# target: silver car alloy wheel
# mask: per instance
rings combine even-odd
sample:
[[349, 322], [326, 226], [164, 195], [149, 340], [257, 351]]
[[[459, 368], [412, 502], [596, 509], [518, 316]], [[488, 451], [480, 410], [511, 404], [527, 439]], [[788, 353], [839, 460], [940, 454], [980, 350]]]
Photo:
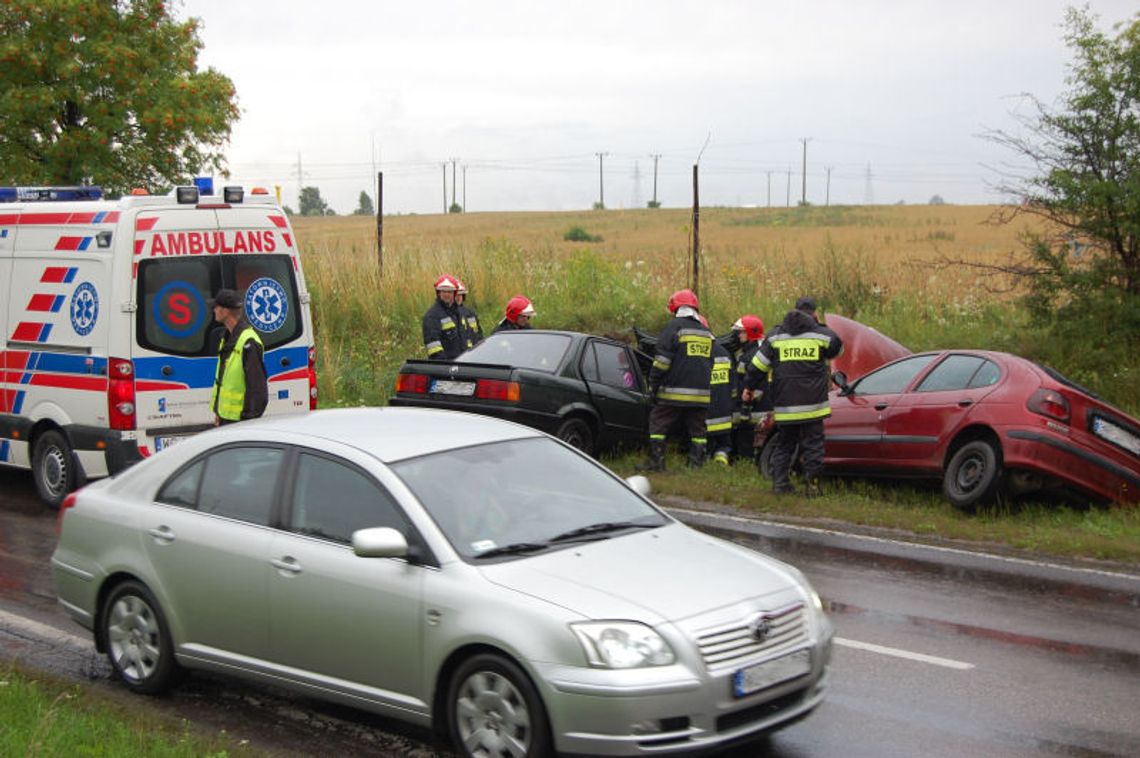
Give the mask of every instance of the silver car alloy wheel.
[[111, 608], [107, 626], [107, 640], [111, 656], [124, 678], [134, 682], [142, 682], [151, 676], [159, 666], [161, 656], [159, 623], [154, 611], [144, 599], [132, 594], [126, 594], [118, 599]]
[[509, 679], [495, 672], [483, 670], [474, 672], [463, 681], [456, 694], [456, 725], [467, 754], [474, 756], [528, 756], [532, 735], [531, 718], [522, 694]]

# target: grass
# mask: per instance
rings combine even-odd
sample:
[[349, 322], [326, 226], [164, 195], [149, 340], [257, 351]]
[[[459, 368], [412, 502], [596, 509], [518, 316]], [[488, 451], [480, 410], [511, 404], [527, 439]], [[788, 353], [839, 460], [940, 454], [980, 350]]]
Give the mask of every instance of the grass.
[[[1003, 503], [969, 514], [956, 509], [943, 499], [937, 485], [918, 482], [880, 482], [856, 479], [827, 478], [824, 496], [808, 499], [798, 495], [777, 496], [770, 493], [771, 482], [761, 477], [750, 464], [739, 463], [731, 467], [709, 465], [695, 472], [684, 467], [681, 454], [670, 456], [671, 470], [651, 476], [655, 495], [670, 495], [693, 500], [731, 505], [753, 515], [776, 519], [787, 518], [817, 522], [840, 522], [868, 527], [904, 530], [920, 541], [951, 539], [977, 543], [991, 549], [1004, 547], [1067, 558], [1087, 558], [1140, 564], [1140, 507], [1122, 505], [1082, 508], [1030, 500]], [[606, 464], [624, 477], [632, 474], [640, 456], [632, 454], [606, 459]]]
[[[522, 292], [536, 303], [535, 326], [593, 332], [631, 341], [634, 324], [653, 332], [666, 322], [665, 302], [672, 291], [690, 284], [690, 213], [682, 209], [464, 214], [385, 217], [383, 264], [376, 252], [375, 220], [370, 217], [294, 218], [314, 303], [321, 407], [386, 404], [402, 360], [423, 355], [419, 321], [434, 297], [430, 284], [444, 271], [460, 275], [470, 290], [468, 301], [488, 328], [500, 319], [507, 299]], [[1132, 415], [1140, 415], [1140, 352], [1115, 350], [1108, 362], [1083, 340], [1065, 340], [1032, 328], [1013, 282], [969, 267], [945, 265], [948, 259], [998, 265], [1021, 253], [1024, 233], [1037, 230], [1032, 219], [1004, 225], [992, 224], [996, 207], [942, 205], [756, 209], [702, 208], [699, 299], [714, 331], [723, 332], [743, 313], [757, 314], [770, 326], [778, 323], [799, 294], [814, 294], [824, 311], [859, 319], [915, 351], [952, 346], [1004, 350], [1048, 364]], [[955, 512], [936, 491], [890, 484], [843, 484], [841, 495], [807, 503], [770, 500], [765, 485], [750, 470], [661, 477], [660, 491], [691, 496], [717, 491], [739, 505], [766, 513], [790, 512], [945, 537], [994, 542], [1057, 554], [1140, 561], [1137, 509], [1073, 510], [1049, 504], [1025, 504], [970, 516]], [[598, 240], [590, 243], [564, 239], [575, 226]]]
[[128, 707], [118, 698], [92, 687], [85, 687], [46, 675], [23, 670], [11, 663], [0, 664], [0, 756], [81, 756], [187, 758], [257, 755], [261, 753], [225, 735], [203, 736], [187, 722], [163, 716], [151, 708]]

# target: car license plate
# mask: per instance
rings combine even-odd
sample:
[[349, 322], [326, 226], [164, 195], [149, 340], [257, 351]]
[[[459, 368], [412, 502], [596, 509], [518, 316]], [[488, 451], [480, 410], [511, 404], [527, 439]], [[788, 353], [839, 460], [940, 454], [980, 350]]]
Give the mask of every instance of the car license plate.
[[804, 649], [779, 658], [750, 666], [735, 672], [733, 679], [733, 689], [735, 697], [742, 697], [784, 681], [800, 677], [809, 673], [811, 668], [810, 650]]
[[475, 391], [475, 383], [471, 382], [448, 380], [433, 380], [431, 384], [431, 392], [441, 394], [468, 396], [473, 396]]
[[168, 436], [164, 437], [156, 437], [155, 450], [160, 451], [174, 446], [187, 438], [187, 436]]
[[1100, 416], [1095, 416], [1092, 423], [1092, 431], [1098, 436], [1125, 449], [1135, 455], [1140, 455], [1140, 437]]

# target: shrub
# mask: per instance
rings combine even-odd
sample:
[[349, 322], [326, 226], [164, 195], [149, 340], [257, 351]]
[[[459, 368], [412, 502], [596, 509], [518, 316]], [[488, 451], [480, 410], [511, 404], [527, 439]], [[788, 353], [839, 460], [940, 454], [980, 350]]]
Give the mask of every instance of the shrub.
[[567, 241], [578, 242], [599, 242], [603, 241], [603, 237], [599, 235], [592, 235], [583, 227], [579, 225], [573, 225], [563, 234], [563, 239]]

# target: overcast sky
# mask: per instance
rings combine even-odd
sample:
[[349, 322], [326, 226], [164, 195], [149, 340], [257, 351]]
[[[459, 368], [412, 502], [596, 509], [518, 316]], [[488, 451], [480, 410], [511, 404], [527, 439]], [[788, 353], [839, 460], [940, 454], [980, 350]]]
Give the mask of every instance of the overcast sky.
[[[455, 199], [471, 211], [585, 209], [603, 197], [607, 208], [643, 207], [654, 196], [654, 155], [658, 155], [657, 197], [667, 208], [691, 205], [692, 167], [700, 155], [701, 205], [779, 205], [800, 200], [804, 142], [806, 138], [806, 196], [812, 204], [926, 203], [935, 193], [951, 203], [996, 203], [994, 170], [1014, 157], [979, 136], [990, 129], [1015, 129], [1014, 115], [1031, 113], [1022, 92], [1051, 102], [1062, 89], [1070, 56], [1062, 41], [1063, 0], [659, 0], [653, 1], [353, 0], [185, 0], [175, 13], [201, 19], [202, 66], [214, 66], [235, 81], [242, 114], [226, 152], [235, 180], [282, 185], [284, 202], [296, 208], [299, 185], [315, 185], [337, 213], [351, 213], [362, 190], [373, 190], [375, 171], [384, 171], [384, 213], [438, 213], [452, 200], [452, 159], [456, 159]], [[1135, 17], [1137, 0], [1091, 0], [1102, 29]]]

